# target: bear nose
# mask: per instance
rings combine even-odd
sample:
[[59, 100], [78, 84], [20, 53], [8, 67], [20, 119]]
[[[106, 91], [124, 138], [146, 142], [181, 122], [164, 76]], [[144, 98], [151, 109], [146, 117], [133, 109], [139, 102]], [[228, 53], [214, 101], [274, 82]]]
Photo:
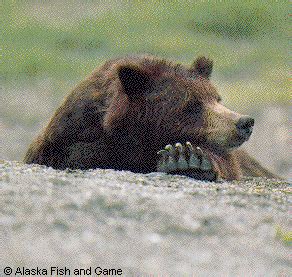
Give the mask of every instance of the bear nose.
[[237, 129], [239, 135], [245, 139], [248, 139], [250, 136], [252, 132], [252, 129], [254, 125], [254, 119], [250, 117], [246, 116], [244, 116], [239, 119], [236, 125]]

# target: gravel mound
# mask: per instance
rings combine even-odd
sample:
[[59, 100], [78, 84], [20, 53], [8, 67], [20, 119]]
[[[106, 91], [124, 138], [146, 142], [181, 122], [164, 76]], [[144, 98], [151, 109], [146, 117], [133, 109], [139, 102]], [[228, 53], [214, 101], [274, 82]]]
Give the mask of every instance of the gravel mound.
[[8, 266], [15, 272], [17, 267], [31, 269], [38, 267], [50, 271], [51, 267], [68, 268], [71, 273], [65, 276], [74, 276], [74, 269], [90, 269], [93, 277], [96, 266], [105, 269], [122, 269], [123, 276], [274, 276], [292, 276], [291, 259], [289, 248], [291, 237], [289, 233], [289, 205], [291, 205], [291, 188], [288, 182], [278, 180], [250, 179], [242, 181], [217, 183], [197, 181], [183, 176], [173, 176], [160, 173], [153, 173], [145, 175], [122, 171], [106, 170], [76, 171], [59, 171], [46, 167], [34, 165], [27, 165], [17, 162], [0, 161], [0, 212], [0, 275], [3, 276], [3, 269]]

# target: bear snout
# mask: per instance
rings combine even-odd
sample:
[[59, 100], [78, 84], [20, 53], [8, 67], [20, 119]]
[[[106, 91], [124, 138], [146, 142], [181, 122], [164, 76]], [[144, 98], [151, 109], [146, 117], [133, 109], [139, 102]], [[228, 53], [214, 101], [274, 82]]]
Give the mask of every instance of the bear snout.
[[254, 119], [248, 116], [244, 116], [240, 118], [236, 124], [236, 126], [238, 134], [242, 139], [247, 140], [248, 140], [250, 136], [252, 133], [253, 128], [254, 124]]

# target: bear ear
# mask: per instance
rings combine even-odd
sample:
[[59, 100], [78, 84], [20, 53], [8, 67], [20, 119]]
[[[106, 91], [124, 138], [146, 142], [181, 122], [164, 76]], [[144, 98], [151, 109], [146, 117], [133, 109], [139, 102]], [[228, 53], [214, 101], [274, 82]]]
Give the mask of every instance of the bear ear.
[[213, 61], [207, 58], [202, 56], [202, 57], [197, 58], [195, 62], [193, 64], [191, 70], [192, 74], [193, 74], [196, 76], [201, 76], [205, 78], [209, 78], [211, 75], [213, 67]]
[[151, 81], [150, 77], [146, 75], [146, 73], [141, 72], [141, 70], [135, 67], [131, 66], [123, 66], [119, 68], [118, 72], [118, 76], [123, 87], [124, 91], [128, 96], [132, 96], [144, 94], [147, 90], [148, 91], [151, 86]]

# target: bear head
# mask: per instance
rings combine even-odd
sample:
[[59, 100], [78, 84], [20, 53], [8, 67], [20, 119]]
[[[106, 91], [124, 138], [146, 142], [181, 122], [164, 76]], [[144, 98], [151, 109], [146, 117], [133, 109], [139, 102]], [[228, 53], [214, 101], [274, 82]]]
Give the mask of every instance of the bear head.
[[213, 65], [212, 61], [204, 57], [199, 57], [189, 68], [180, 65], [176, 65], [153, 57], [147, 57], [143, 59], [131, 59], [115, 65], [115, 70], [112, 70], [116, 81], [113, 94], [109, 101], [108, 107], [104, 116], [104, 129], [110, 132], [123, 129], [131, 130], [131, 136], [136, 136], [138, 141], [151, 140], [151, 144], [160, 147], [168, 143], [183, 142], [189, 141], [193, 144], [214, 151], [224, 152], [239, 146], [250, 138], [254, 123], [253, 119], [230, 110], [221, 103], [221, 98], [216, 89], [210, 81]]

